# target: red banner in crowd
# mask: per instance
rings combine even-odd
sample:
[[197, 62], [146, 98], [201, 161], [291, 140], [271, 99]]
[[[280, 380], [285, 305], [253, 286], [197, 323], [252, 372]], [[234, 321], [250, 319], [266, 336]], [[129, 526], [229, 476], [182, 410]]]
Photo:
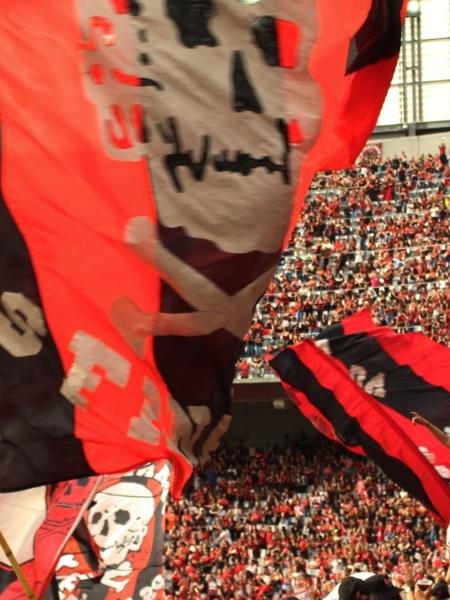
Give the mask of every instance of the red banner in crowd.
[[283, 351], [271, 361], [288, 392], [303, 413], [320, 431], [331, 439], [339, 441], [352, 451], [365, 454], [379, 464], [388, 476], [421, 501], [446, 524], [450, 519], [450, 493], [448, 485], [450, 470], [450, 449], [424, 426], [412, 424], [411, 412], [418, 412], [431, 423], [445, 431], [450, 425], [450, 350], [419, 334], [397, 334], [386, 327], [371, 327], [367, 313], [356, 315], [324, 331], [317, 342], [305, 342]]
[[[7, 537], [25, 576], [37, 598], [41, 598], [50, 582], [53, 598], [83, 598], [87, 592], [92, 599], [105, 600], [124, 600], [146, 594], [155, 600], [164, 598], [163, 555], [164, 531], [164, 516], [169, 496], [172, 473], [170, 463], [161, 461], [124, 474], [96, 477], [59, 484], [53, 489], [38, 488], [0, 496], [1, 522], [3, 534]], [[21, 600], [26, 597], [7, 560], [0, 553], [0, 592], [2, 600]]]
[[339, 335], [337, 329], [327, 328], [320, 336], [325, 342], [318, 341], [320, 348], [338, 359], [348, 374], [381, 404], [387, 413], [410, 438], [443, 478], [450, 482], [450, 450], [428, 429], [422, 425], [413, 424], [411, 418], [413, 412], [417, 412], [429, 422], [443, 431], [450, 432], [450, 350], [419, 333], [399, 334], [387, 327], [375, 327], [366, 331], [361, 318], [364, 313], [359, 313], [341, 322], [343, 335]]

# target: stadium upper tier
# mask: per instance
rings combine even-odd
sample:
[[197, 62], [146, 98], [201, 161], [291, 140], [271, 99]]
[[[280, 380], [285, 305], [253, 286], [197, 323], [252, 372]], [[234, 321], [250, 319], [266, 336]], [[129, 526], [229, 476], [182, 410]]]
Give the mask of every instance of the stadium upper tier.
[[365, 164], [351, 170], [319, 173], [313, 182], [302, 213], [273, 280], [257, 307], [252, 326], [245, 338], [243, 357], [237, 364], [237, 380], [244, 380], [274, 377], [263, 356], [268, 352], [315, 335], [325, 327], [363, 308], [371, 307], [376, 320], [401, 332], [419, 331], [444, 344], [449, 344], [450, 315], [450, 237], [449, 232], [450, 198], [448, 191], [450, 176], [446, 155], [437, 154], [408, 159], [404, 155], [387, 160], [382, 164]]

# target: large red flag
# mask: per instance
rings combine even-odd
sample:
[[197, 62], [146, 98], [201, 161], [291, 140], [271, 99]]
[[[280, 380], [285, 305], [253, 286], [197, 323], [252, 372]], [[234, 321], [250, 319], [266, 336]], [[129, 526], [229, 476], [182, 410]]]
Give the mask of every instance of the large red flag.
[[230, 391], [242, 338], [250, 324], [254, 305], [267, 286], [315, 170], [339, 165], [356, 157], [375, 122], [394, 69], [400, 42], [400, 25], [406, 2], [382, 0], [341, 0], [338, 12], [329, 0], [260, 2], [119, 0], [22, 0], [3, 0], [0, 27], [2, 50], [0, 55], [2, 163], [0, 298], [1, 440], [0, 444], [1, 490], [6, 491], [92, 474], [128, 469], [151, 460], [169, 457], [175, 468], [175, 493], [190, 474], [191, 464], [214, 448], [230, 422]]

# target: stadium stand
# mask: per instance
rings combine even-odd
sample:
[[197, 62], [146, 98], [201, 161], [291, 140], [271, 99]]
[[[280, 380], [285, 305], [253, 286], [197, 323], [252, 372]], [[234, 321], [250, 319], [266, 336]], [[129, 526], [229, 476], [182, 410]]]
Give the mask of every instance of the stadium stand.
[[167, 516], [166, 572], [168, 585], [168, 600], [279, 600], [290, 597], [306, 600], [323, 599], [342, 578], [355, 572], [389, 573], [397, 586], [402, 587], [411, 575], [415, 582], [425, 577], [434, 582], [446, 578], [448, 566], [443, 532], [421, 505], [386, 479], [374, 466], [328, 442], [313, 444], [301, 438], [293, 442], [286, 441], [277, 447], [263, 449], [225, 448], [217, 453], [207, 468], [196, 475], [190, 492], [181, 502], [172, 505]]
[[378, 323], [388, 325], [400, 332], [420, 331], [444, 344], [449, 344], [450, 312], [450, 255], [449, 232], [450, 198], [448, 191], [450, 172], [445, 154], [437, 153], [409, 160], [403, 155], [386, 161], [380, 165], [367, 163], [349, 171], [319, 173], [313, 183], [301, 217], [281, 261], [281, 265], [265, 296], [259, 302], [251, 329], [246, 337], [243, 357], [237, 365], [237, 379], [252, 379], [273, 376], [263, 357], [267, 352], [315, 335], [328, 325], [366, 307], [371, 307]]
[[[166, 574], [168, 600], [277, 600], [288, 599], [314, 600], [325, 597], [344, 577], [356, 572], [390, 573], [394, 585], [401, 587], [413, 580], [450, 581], [449, 558], [442, 531], [421, 505], [385, 478], [375, 466], [326, 441], [312, 443], [300, 435], [297, 440], [262, 449], [227, 446], [216, 454], [207, 468], [196, 473], [189, 493], [178, 503], [172, 503], [167, 517]], [[237, 366], [237, 381], [267, 379], [273, 376], [264, 359], [267, 352], [315, 335], [325, 327], [365, 307], [371, 307], [377, 321], [401, 332], [420, 331], [445, 345], [449, 343], [450, 308], [449, 169], [447, 156], [441, 152], [409, 160], [404, 154], [387, 160], [382, 164], [366, 163], [348, 171], [319, 173], [314, 180], [302, 214], [271, 286], [259, 303], [251, 330], [246, 337], [244, 353]]]

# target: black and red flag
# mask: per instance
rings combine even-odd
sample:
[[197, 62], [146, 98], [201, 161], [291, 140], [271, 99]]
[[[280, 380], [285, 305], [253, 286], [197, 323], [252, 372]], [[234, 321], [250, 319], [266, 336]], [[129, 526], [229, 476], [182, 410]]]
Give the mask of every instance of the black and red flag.
[[287, 390], [305, 416], [325, 435], [344, 444], [349, 450], [366, 455], [377, 463], [389, 477], [418, 499], [443, 521], [448, 523], [450, 519], [450, 449], [430, 432], [425, 426], [412, 424], [411, 412], [418, 412], [431, 423], [445, 432], [450, 429], [450, 350], [420, 334], [398, 334], [386, 327], [377, 327], [365, 311], [325, 330], [315, 342], [306, 342], [284, 350], [271, 361]]
[[425, 426], [412, 424], [411, 417], [413, 412], [418, 412], [429, 422], [450, 435], [450, 349], [419, 333], [398, 334], [388, 327], [379, 327], [367, 321], [367, 331], [360, 327], [362, 312], [342, 321], [344, 335], [339, 335], [331, 328], [326, 329], [317, 339], [327, 340], [321, 348], [340, 360], [355, 381], [381, 403], [389, 416], [397, 422], [434, 466], [438, 473], [450, 482], [450, 452]]

